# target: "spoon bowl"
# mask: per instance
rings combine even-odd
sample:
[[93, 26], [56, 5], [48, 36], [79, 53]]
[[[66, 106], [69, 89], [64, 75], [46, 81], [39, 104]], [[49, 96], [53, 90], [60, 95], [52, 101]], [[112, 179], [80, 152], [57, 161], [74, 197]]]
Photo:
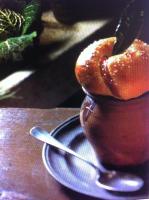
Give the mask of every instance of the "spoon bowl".
[[99, 177], [96, 183], [101, 187], [108, 190], [118, 192], [131, 192], [139, 190], [143, 185], [143, 181], [138, 177], [132, 174], [125, 173], [118, 171], [108, 171], [105, 173], [100, 173]]
[[139, 177], [135, 175], [123, 172], [115, 171], [110, 171], [106, 169], [102, 166], [101, 165], [97, 166], [93, 163], [89, 161], [69, 148], [65, 146], [53, 137], [47, 131], [42, 129], [39, 127], [34, 127], [30, 130], [30, 134], [37, 139], [46, 143], [71, 155], [74, 156], [83, 161], [94, 168], [97, 172], [98, 173], [98, 177], [96, 182], [98, 186], [98, 184], [103, 188], [110, 191], [121, 192], [133, 192], [137, 191], [142, 188], [143, 184], [144, 184], [143, 180]]

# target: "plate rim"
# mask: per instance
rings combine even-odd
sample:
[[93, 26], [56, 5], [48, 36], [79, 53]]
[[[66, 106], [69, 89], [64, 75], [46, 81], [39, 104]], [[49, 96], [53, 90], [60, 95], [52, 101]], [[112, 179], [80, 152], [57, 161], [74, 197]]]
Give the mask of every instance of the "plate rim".
[[[49, 174], [59, 183], [63, 186], [67, 187], [67, 188], [72, 190], [80, 194], [89, 196], [90, 197], [95, 198], [106, 199], [100, 195], [96, 195], [98, 194], [96, 192], [95, 194], [86, 190], [85, 191], [85, 192], [80, 190], [76, 187], [72, 187], [74, 186], [70, 183], [64, 180], [60, 176], [56, 174], [52, 166], [53, 165], [47, 164], [49, 163], [47, 154], [49, 150], [50, 146], [49, 144], [44, 143], [44, 144], [42, 148], [42, 159], [45, 167]], [[50, 132], [51, 135], [56, 136], [58, 132], [62, 129], [62, 130], [68, 125], [79, 120], [79, 114], [77, 114], [70, 117], [66, 119], [66, 120], [61, 123], [55, 128]], [[122, 197], [129, 200], [136, 200], [137, 197], [133, 197], [133, 196], [131, 197]], [[148, 199], [142, 198], [139, 200], [146, 200]], [[113, 200], [112, 196], [111, 199], [112, 200]], [[110, 198], [107, 199], [110, 200]], [[139, 199], [139, 196], [138, 197]]]
[[[50, 147], [50, 145], [45, 143], [44, 144], [42, 150], [42, 159], [45, 167], [48, 172], [57, 182], [66, 187], [69, 189], [70, 189], [80, 194], [87, 195], [91, 197], [98, 198], [103, 198], [100, 196], [94, 195], [94, 194], [86, 190], [87, 191], [83, 192], [78, 189], [73, 187], [72, 184], [69, 183], [65, 181], [63, 181], [63, 179], [57, 175], [56, 174], [51, 165], [48, 165], [49, 162], [46, 155], [47, 155], [48, 151]], [[52, 135], [56, 135], [56, 132], [60, 130], [60, 129], [65, 127], [66, 125], [76, 121], [79, 120], [79, 114], [75, 114], [77, 115], [74, 115], [68, 118], [63, 122], [61, 123], [49, 133]]]

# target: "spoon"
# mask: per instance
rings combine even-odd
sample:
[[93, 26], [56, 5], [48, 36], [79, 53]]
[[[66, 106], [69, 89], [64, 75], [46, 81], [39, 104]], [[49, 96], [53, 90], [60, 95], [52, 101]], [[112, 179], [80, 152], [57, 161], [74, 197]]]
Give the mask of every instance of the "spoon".
[[113, 49], [113, 55], [115, 55], [121, 53], [127, 49], [132, 43], [135, 38], [139, 38], [142, 33], [142, 28], [144, 23], [145, 17], [145, 1], [147, 0], [129, 0], [129, 2], [126, 6], [122, 12], [122, 15], [121, 15], [117, 26], [115, 31], [115, 35], [117, 39]]
[[97, 166], [72, 150], [65, 146], [60, 142], [49, 134], [46, 130], [44, 130], [39, 127], [34, 127], [30, 130], [30, 134], [37, 139], [46, 143], [60, 150], [64, 150], [63, 151], [80, 159], [91, 166], [97, 171], [99, 175], [97, 183], [99, 186], [105, 189], [110, 191], [121, 192], [133, 192], [138, 190], [142, 187], [144, 183], [142, 179], [132, 174], [116, 171], [110, 171], [101, 166]]

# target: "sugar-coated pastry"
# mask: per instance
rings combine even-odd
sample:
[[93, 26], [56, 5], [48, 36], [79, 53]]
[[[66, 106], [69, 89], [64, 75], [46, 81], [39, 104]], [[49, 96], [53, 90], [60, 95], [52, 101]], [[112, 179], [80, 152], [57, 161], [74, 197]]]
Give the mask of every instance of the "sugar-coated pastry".
[[112, 38], [101, 39], [98, 41], [96, 41], [83, 50], [77, 60], [75, 69], [75, 73], [78, 80], [81, 85], [90, 93], [97, 95], [104, 95], [113, 96], [119, 99], [128, 100], [139, 96], [149, 91], [149, 45], [144, 42], [140, 40], [136, 39], [134, 41], [125, 51], [118, 55], [112, 55], [113, 46], [116, 42], [116, 37], [110, 37]]

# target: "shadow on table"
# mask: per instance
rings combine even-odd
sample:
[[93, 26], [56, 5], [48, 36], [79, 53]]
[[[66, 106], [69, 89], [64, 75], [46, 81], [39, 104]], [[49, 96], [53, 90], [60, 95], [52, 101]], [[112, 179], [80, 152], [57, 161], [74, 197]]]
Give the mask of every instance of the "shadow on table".
[[[80, 107], [81, 102], [84, 97], [82, 92], [80, 92], [81, 88], [77, 81], [74, 73], [74, 69], [77, 58], [81, 51], [87, 46], [95, 40], [105, 37], [109, 37], [113, 35], [117, 23], [117, 19], [114, 20], [93, 32], [89, 36], [84, 38], [76, 44], [75, 44], [65, 51], [55, 59], [51, 60], [49, 59], [49, 55], [55, 49], [54, 45], [57, 47], [62, 47], [60, 46], [65, 45], [65, 41], [61, 42], [56, 42], [50, 45], [40, 45], [33, 49], [31, 48], [25, 56], [26, 61], [23, 67], [19, 66], [15, 67], [11, 66], [6, 68], [1, 68], [0, 70], [1, 74], [10, 74], [16, 70], [34, 70], [34, 73], [23, 81], [13, 89], [17, 92], [15, 98], [4, 99], [0, 101], [0, 107], [12, 107], [45, 108], [50, 108], [59, 106], [68, 107]], [[82, 34], [87, 34], [85, 33], [79, 33]]]

